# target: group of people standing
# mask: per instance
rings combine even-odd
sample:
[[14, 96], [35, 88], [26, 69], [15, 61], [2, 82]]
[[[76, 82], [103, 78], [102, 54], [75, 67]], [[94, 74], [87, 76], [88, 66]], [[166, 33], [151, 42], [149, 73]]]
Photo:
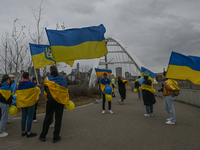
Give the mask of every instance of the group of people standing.
[[[50, 66], [50, 75], [46, 78], [44, 83], [45, 95], [46, 99], [48, 100], [46, 104], [46, 113], [41, 134], [40, 135], [39, 140], [43, 142], [46, 141], [46, 136], [48, 132], [50, 124], [52, 123], [53, 115], [55, 113], [55, 128], [53, 136], [53, 144], [61, 140], [60, 134], [64, 105], [69, 104], [69, 100], [68, 87], [67, 83], [64, 77], [59, 75], [58, 71], [56, 66]], [[26, 136], [28, 138], [37, 136], [37, 134], [31, 131], [32, 126], [32, 122], [37, 122], [36, 117], [37, 102], [40, 94], [40, 90], [37, 83], [36, 78], [33, 78], [32, 83], [29, 77], [29, 73], [24, 71], [23, 75], [23, 79], [19, 83], [17, 90], [17, 107], [22, 109], [21, 127], [22, 137]], [[0, 130], [0, 137], [5, 137], [9, 135], [5, 131], [6, 121], [7, 123], [9, 105], [14, 103], [12, 94], [10, 89], [11, 79], [8, 75], [4, 75], [0, 87], [0, 107], [1, 111]], [[61, 91], [59, 89], [59, 96], [54, 96], [58, 93], [57, 89], [51, 89], [57, 84], [63, 86]]]
[[[112, 88], [112, 92], [110, 94], [113, 96], [111, 97], [115, 97], [114, 90], [114, 89], [116, 86], [114, 83], [112, 84], [111, 80], [108, 78], [107, 73], [104, 73], [103, 75], [103, 79], [102, 77], [98, 82], [99, 83], [100, 95], [100, 99], [101, 97], [101, 92], [103, 95], [102, 110], [102, 114], [105, 114], [105, 104], [106, 100], [105, 96], [106, 92], [105, 94], [105, 89], [107, 86], [111, 86]], [[127, 80], [123, 81], [120, 75], [118, 78], [118, 88], [121, 98], [118, 102], [121, 104], [124, 104], [124, 101], [126, 97], [126, 84], [130, 82]], [[112, 114], [114, 112], [111, 109], [111, 101], [108, 101], [108, 112]]]
[[[165, 109], [169, 115], [169, 117], [165, 123], [169, 125], [173, 125], [176, 124], [175, 113], [173, 101], [175, 98], [175, 96], [178, 96], [180, 88], [179, 89], [178, 83], [174, 80], [165, 78], [166, 72], [163, 72], [163, 77], [162, 88], [157, 92], [162, 92], [162, 93], [164, 100], [164, 105]], [[139, 99], [143, 99], [144, 104], [146, 108], [146, 113], [143, 115], [146, 117], [153, 117], [153, 106], [156, 102], [155, 95], [154, 96], [155, 90], [153, 87], [153, 84], [151, 80], [150, 81], [148, 76], [143, 76], [144, 79], [141, 85], [138, 80], [139, 79], [142, 77], [138, 76], [138, 78], [135, 82], [135, 87], [137, 90]]]

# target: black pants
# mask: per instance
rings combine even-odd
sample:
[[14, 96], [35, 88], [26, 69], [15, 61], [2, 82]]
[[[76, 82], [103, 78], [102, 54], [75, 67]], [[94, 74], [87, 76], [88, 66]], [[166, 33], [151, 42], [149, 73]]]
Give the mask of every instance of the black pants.
[[55, 111], [55, 124], [54, 137], [55, 141], [59, 136], [61, 127], [63, 112], [64, 106], [63, 104], [59, 104], [57, 101], [53, 100], [48, 100], [46, 104], [46, 114], [43, 124], [43, 128], [42, 132], [40, 136], [41, 138], [45, 138], [48, 132], [50, 124], [52, 123], [53, 114]]
[[[105, 110], [105, 105], [106, 99], [105, 98], [105, 94], [103, 94], [103, 98], [102, 109]], [[108, 109], [111, 110], [111, 101], [108, 101]]]
[[36, 120], [36, 112], [38, 103], [36, 103], [35, 106], [34, 114], [33, 119], [34, 120]]

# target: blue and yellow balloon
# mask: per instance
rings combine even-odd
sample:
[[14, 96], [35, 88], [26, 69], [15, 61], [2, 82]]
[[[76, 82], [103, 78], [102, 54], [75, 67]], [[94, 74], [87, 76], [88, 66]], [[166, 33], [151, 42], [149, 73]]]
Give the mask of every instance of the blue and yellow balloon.
[[109, 94], [105, 94], [105, 98], [107, 101], [111, 101], [112, 100], [112, 96]]
[[9, 108], [9, 114], [12, 115], [16, 115], [18, 111], [17, 107], [13, 105], [12, 104]]
[[111, 86], [107, 86], [105, 89], [105, 94], [108, 94], [112, 92], [112, 87]]

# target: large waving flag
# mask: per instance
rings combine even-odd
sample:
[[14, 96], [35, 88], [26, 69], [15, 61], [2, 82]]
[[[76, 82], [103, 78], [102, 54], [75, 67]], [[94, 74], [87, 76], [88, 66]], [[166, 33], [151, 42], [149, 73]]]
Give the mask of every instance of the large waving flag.
[[149, 77], [149, 81], [150, 79], [153, 83], [156, 76], [156, 74], [147, 69], [143, 67], [141, 67], [141, 75], [142, 79], [144, 76], [148, 76]]
[[27, 81], [25, 82], [20, 82], [17, 90], [17, 98], [16, 103], [17, 101], [17, 107], [20, 108], [27, 107], [35, 105], [36, 101], [37, 102], [39, 95], [40, 90], [39, 87], [35, 86], [32, 81]]
[[111, 75], [112, 74], [112, 70], [110, 69], [101, 69], [95, 68], [95, 69], [97, 76], [104, 75], [102, 74], [107, 73], [107, 75]]
[[166, 75], [166, 78], [178, 79], [183, 80], [189, 80], [195, 84], [200, 85], [200, 57], [192, 56], [186, 56], [179, 53], [173, 52], [172, 51], [169, 63], [168, 68]]
[[[52, 65], [56, 63], [54, 60], [54, 57], [53, 57], [51, 49], [49, 45], [43, 45], [33, 44], [29, 44], [30, 46], [31, 55], [34, 67], [34, 69], [42, 68], [48, 65]], [[65, 61], [65, 63], [70, 65], [72, 68], [74, 61]]]
[[82, 28], [78, 28], [63, 30], [62, 31], [56, 30], [50, 30], [46, 29], [46, 31], [55, 61], [57, 62], [66, 61], [71, 61], [81, 59], [88, 59], [99, 58], [104, 56], [107, 55], [107, 49], [104, 34], [106, 31], [105, 27], [101, 24], [102, 25], [89, 27]]
[[[69, 99], [68, 86], [66, 81], [64, 77], [59, 75], [55, 77], [54, 77], [50, 75], [45, 79], [44, 84], [46, 87], [47, 85], [49, 90], [51, 94], [51, 95], [57, 102], [61, 104], [65, 104], [69, 103]], [[46, 92], [44, 93], [46, 98], [47, 94]]]
[[10, 87], [10, 90], [12, 94], [13, 95], [14, 95], [17, 89], [17, 81], [16, 81], [13, 83], [12, 84]]
[[0, 93], [6, 101], [12, 96], [11, 93], [10, 89], [7, 85], [5, 81], [4, 84], [3, 82], [0, 88]]

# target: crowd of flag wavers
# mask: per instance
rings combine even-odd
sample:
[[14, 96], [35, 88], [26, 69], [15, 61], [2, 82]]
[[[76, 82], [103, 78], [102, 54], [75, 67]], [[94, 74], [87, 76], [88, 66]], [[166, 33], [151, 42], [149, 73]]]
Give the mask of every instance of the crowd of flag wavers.
[[[14, 79], [13, 75], [4, 75], [0, 87], [0, 107], [1, 111], [0, 130], [0, 137], [5, 137], [9, 134], [5, 131], [5, 127], [8, 120], [8, 113], [11, 115], [15, 115], [17, 112], [17, 108], [21, 108], [22, 112], [21, 121], [21, 136], [29, 138], [37, 136], [37, 134], [31, 131], [32, 122], [37, 122], [36, 117], [37, 102], [39, 97], [40, 91], [40, 86], [41, 85], [37, 84], [36, 78], [32, 78], [32, 82], [29, 78], [29, 73], [24, 71], [23, 78], [18, 84]], [[44, 91], [45, 99], [47, 100], [46, 105], [46, 114], [43, 123], [42, 131], [39, 136], [39, 140], [43, 142], [46, 141], [46, 136], [48, 133], [49, 127], [54, 126], [53, 139], [53, 144], [61, 140], [60, 132], [63, 113], [64, 108], [65, 104], [68, 110], [73, 110], [75, 104], [71, 101], [69, 101], [68, 86], [66, 81], [64, 77], [58, 74], [57, 67], [54, 65], [50, 67], [50, 75], [45, 78], [44, 83]], [[139, 76], [135, 83], [135, 87], [134, 92], [138, 92], [139, 99], [143, 99], [146, 110], [145, 117], [153, 117], [153, 106], [156, 102], [154, 94], [155, 90], [153, 87], [154, 74], [146, 68], [142, 68], [142, 77]], [[169, 115], [166, 124], [173, 125], [176, 123], [174, 106], [173, 104], [174, 96], [178, 96], [180, 88], [179, 89], [178, 84], [174, 79], [165, 79], [166, 72], [164, 72], [163, 75], [162, 89], [158, 91], [163, 92], [165, 109]], [[102, 108], [102, 114], [106, 114], [105, 107], [105, 102], [108, 101], [108, 112], [112, 114], [114, 113], [111, 109], [111, 101], [113, 97], [115, 97], [114, 89], [116, 86], [114, 79], [109, 79], [108, 76], [109, 72], [105, 72], [105, 69], [102, 75], [104, 76], [99, 79], [100, 96], [103, 95]], [[121, 105], [125, 104], [126, 94], [126, 88], [129, 81], [127, 80], [122, 80], [121, 75], [118, 78], [118, 89], [121, 99], [117, 102]], [[55, 113], [55, 122], [53, 122], [53, 117]]]

